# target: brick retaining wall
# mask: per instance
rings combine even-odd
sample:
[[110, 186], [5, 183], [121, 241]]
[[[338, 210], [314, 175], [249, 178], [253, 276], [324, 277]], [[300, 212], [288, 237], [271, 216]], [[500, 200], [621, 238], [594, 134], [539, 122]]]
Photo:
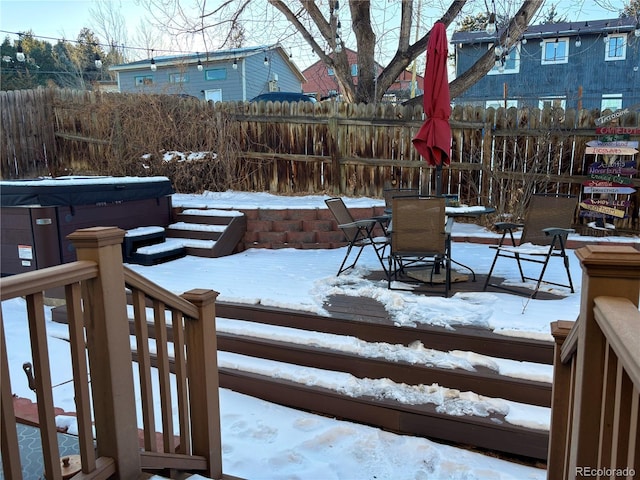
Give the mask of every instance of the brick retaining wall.
[[[247, 217], [247, 231], [243, 239], [243, 245], [238, 249], [257, 248], [298, 248], [302, 249], [325, 248], [336, 248], [346, 245], [346, 240], [341, 230], [337, 227], [337, 223], [328, 209], [317, 208], [313, 209], [286, 209], [282, 210], [266, 209], [252, 209], [248, 210], [240, 209]], [[355, 219], [367, 218], [384, 214], [384, 206], [365, 208], [350, 208], [350, 211]]]

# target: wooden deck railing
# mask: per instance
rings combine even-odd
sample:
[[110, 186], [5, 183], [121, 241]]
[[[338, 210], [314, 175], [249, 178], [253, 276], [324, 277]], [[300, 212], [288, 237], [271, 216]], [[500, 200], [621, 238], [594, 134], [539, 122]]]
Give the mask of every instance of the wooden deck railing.
[[[62, 479], [57, 440], [45, 317], [45, 291], [63, 286], [65, 292], [78, 424], [78, 432], [82, 471], [75, 478], [137, 478], [142, 471], [180, 470], [197, 472], [213, 479], [222, 478], [215, 312], [216, 292], [209, 290], [192, 290], [178, 297], [123, 267], [121, 254], [122, 230], [109, 227], [97, 227], [77, 231], [69, 236], [77, 251], [78, 261], [72, 263], [0, 279], [1, 300], [25, 296], [27, 307], [27, 318], [36, 384], [37, 404], [43, 449], [44, 477], [51, 480]], [[18, 479], [22, 477], [3, 320], [0, 315], [1, 449], [5, 478]], [[140, 445], [136, 408], [129, 319], [125, 286], [130, 290], [132, 300], [142, 408], [143, 446]], [[150, 348], [147, 330], [154, 327], [160, 400], [161, 432], [156, 433]], [[170, 356], [175, 364], [175, 396], [171, 390], [169, 364]], [[173, 397], [177, 398], [177, 432], [172, 413]], [[167, 324], [171, 324], [172, 338], [167, 338]], [[161, 434], [162, 446], [156, 440]]]
[[552, 324], [552, 332], [556, 341], [548, 465], [548, 479], [601, 478], [636, 478], [640, 471], [640, 313], [638, 308], [640, 292], [640, 252], [631, 247], [588, 246], [576, 251], [583, 270], [580, 316], [576, 322], [559, 321]]

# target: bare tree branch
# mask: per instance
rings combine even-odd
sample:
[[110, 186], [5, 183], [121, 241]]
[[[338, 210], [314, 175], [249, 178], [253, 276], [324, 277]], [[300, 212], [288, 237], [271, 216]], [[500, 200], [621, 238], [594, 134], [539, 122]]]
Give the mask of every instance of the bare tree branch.
[[[509, 24], [502, 32], [499, 39], [499, 44], [508, 50], [512, 46], [520, 39], [527, 27], [531, 19], [544, 3], [544, 0], [525, 0], [519, 11], [518, 11]], [[475, 63], [473, 67], [457, 77], [455, 80], [450, 83], [450, 94], [451, 98], [457, 98], [491, 70], [495, 64], [495, 49], [491, 48]]]

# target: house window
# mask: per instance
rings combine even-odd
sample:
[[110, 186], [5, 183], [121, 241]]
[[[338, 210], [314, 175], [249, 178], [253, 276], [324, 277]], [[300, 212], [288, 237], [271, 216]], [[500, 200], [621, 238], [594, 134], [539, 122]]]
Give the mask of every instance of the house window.
[[351, 64], [351, 75], [355, 77], [356, 76], [358, 75], [358, 65], [356, 64]]
[[601, 111], [608, 109], [614, 111], [618, 110], [622, 108], [622, 94], [607, 94], [602, 96], [601, 105]]
[[210, 101], [214, 103], [223, 101], [222, 100], [222, 89], [210, 89], [204, 91], [205, 99], [207, 102]]
[[188, 74], [184, 73], [173, 73], [169, 75], [169, 79], [170, 83], [183, 83], [188, 82]]
[[605, 61], [625, 60], [626, 56], [626, 45], [627, 43], [625, 34], [611, 34], [606, 38], [605, 55]]
[[542, 43], [542, 65], [551, 64], [559, 64], [568, 63], [569, 47], [569, 38], [555, 38], [557, 39], [543, 40]]
[[518, 45], [510, 50], [508, 54], [503, 58], [503, 63], [501, 65], [497, 64], [488, 72], [489, 75], [506, 74], [510, 74], [519, 73], [520, 57], [520, 50]]
[[546, 108], [557, 108], [566, 109], [566, 97], [547, 97], [545, 98], [539, 98], [539, 108], [542, 110]]
[[153, 84], [153, 76], [149, 75], [145, 75], [147, 76], [134, 76], [135, 86], [142, 86], [149, 85]]
[[496, 109], [501, 108], [507, 108], [516, 107], [517, 109], [518, 104], [518, 100], [507, 100], [505, 106], [505, 101], [503, 100], [489, 100], [485, 102], [485, 108], [492, 108]]
[[328, 76], [333, 76], [335, 75], [334, 70], [333, 68], [328, 68], [327, 71]]
[[217, 68], [213, 69], [210, 69], [206, 70], [205, 75], [205, 79], [208, 80], [224, 80], [228, 77], [227, 76], [226, 68]]

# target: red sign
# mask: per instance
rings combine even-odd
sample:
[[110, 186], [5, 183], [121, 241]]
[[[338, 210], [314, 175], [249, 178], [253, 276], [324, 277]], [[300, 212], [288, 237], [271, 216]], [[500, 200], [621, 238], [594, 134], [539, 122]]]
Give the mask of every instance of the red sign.
[[618, 135], [623, 134], [640, 135], [640, 128], [634, 127], [597, 127], [596, 130], [596, 134], [601, 135]]

